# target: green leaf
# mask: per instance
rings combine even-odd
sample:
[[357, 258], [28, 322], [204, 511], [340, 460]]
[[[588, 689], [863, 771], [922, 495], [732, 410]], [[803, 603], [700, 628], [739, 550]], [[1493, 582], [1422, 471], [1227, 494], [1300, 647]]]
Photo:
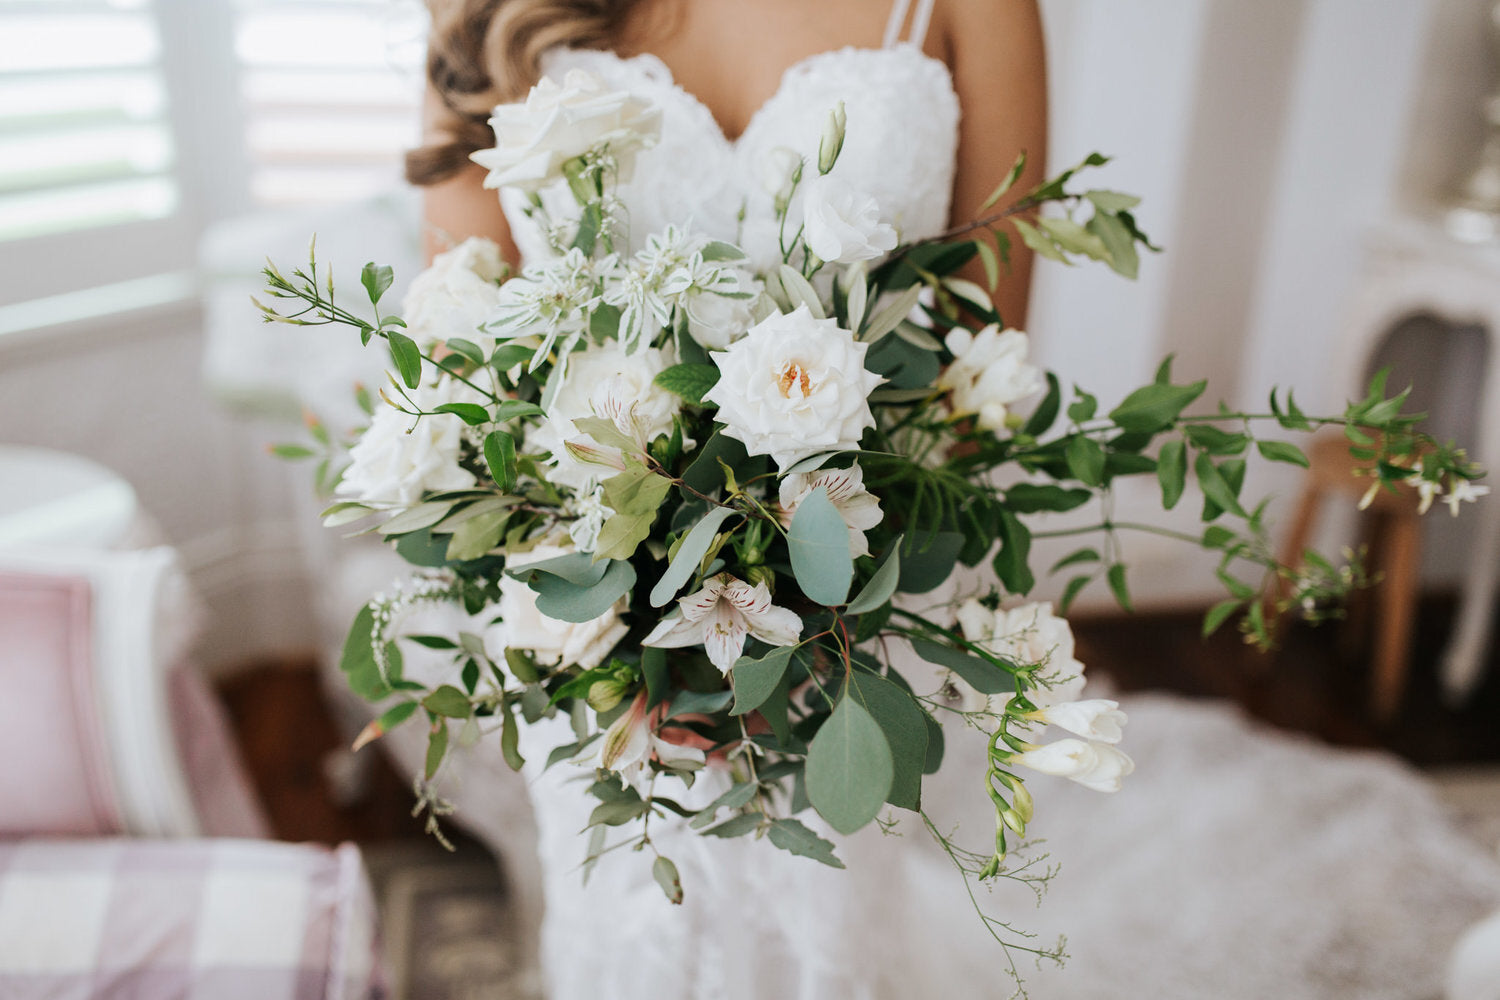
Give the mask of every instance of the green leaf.
[[367, 604], [357, 613], [348, 633], [340, 658], [340, 670], [346, 677], [351, 690], [367, 700], [377, 701], [389, 696], [391, 690], [376, 661], [372, 641], [374, 618], [372, 609]]
[[1202, 628], [1202, 634], [1205, 638], [1211, 635], [1231, 616], [1244, 604], [1240, 599], [1229, 599], [1217, 603], [1206, 613]]
[[1000, 266], [997, 254], [994, 248], [984, 239], [975, 239], [974, 244], [979, 255], [986, 278], [987, 287], [992, 292], [997, 288], [1000, 277]]
[[995, 205], [1014, 184], [1018, 180], [1026, 165], [1026, 156], [1023, 151], [1017, 157], [1009, 171], [1001, 182], [979, 207], [978, 212], [983, 213]]
[[605, 521], [596, 546], [595, 558], [624, 560], [631, 557], [640, 543], [646, 539], [662, 505], [672, 488], [672, 482], [637, 462], [628, 461], [626, 470], [602, 482], [604, 502], [615, 512]]
[[1053, 485], [1042, 485], [1027, 483], [1019, 483], [1009, 488], [1005, 495], [1005, 506], [1017, 514], [1041, 512], [1065, 512], [1075, 509], [1088, 501], [1093, 495], [1092, 491], [1078, 488], [1068, 489]]
[[1187, 437], [1193, 444], [1217, 456], [1237, 455], [1243, 453], [1248, 446], [1250, 439], [1244, 434], [1226, 432], [1210, 425], [1202, 424], [1193, 424], [1186, 427]]
[[428, 745], [425, 760], [425, 776], [427, 780], [433, 779], [437, 772], [447, 751], [449, 733], [446, 721], [440, 719], [435, 721], [429, 735]]
[[446, 552], [446, 558], [451, 561], [466, 561], [482, 557], [500, 545], [511, 511], [507, 508], [489, 509], [483, 513], [463, 521], [454, 530]]
[[507, 765], [514, 771], [519, 772], [526, 762], [520, 753], [518, 747], [520, 725], [515, 718], [513, 700], [508, 696], [503, 699], [501, 745], [502, 755]]
[[1011, 222], [1015, 227], [1026, 245], [1045, 258], [1066, 264], [1071, 263], [1058, 247], [1049, 235], [1045, 234], [1020, 218], [1011, 218]]
[[898, 590], [905, 593], [925, 593], [939, 586], [950, 578], [958, 557], [966, 542], [966, 537], [961, 533], [941, 531], [920, 538], [914, 537], [907, 538], [902, 547], [902, 561], [899, 572]]
[[610, 560], [601, 579], [591, 586], [581, 587], [561, 577], [541, 572], [529, 583], [537, 595], [537, 609], [546, 616], [567, 622], [578, 623], [590, 622], [609, 611], [616, 601], [630, 592], [636, 581], [636, 571], [629, 562], [622, 560]]
[[[603, 221], [602, 205], [597, 201], [588, 201], [583, 207], [579, 217], [578, 229], [571, 247], [579, 249], [587, 256], [592, 255]], [[575, 182], [570, 178], [570, 185]]]
[[664, 700], [667, 694], [670, 678], [665, 650], [657, 647], [642, 647], [641, 667], [648, 693], [648, 709], [654, 708]]
[[835, 844], [818, 836], [796, 819], [778, 819], [772, 821], [767, 837], [773, 845], [794, 855], [808, 857], [828, 866], [841, 869], [846, 866], [834, 854]]
[[1098, 562], [1101, 558], [1100, 552], [1092, 548], [1081, 548], [1057, 561], [1049, 570], [1049, 574], [1053, 574], [1066, 567], [1091, 562]]
[[1076, 398], [1067, 408], [1067, 416], [1072, 422], [1081, 424], [1093, 418], [1097, 410], [1097, 400], [1095, 396], [1085, 392], [1075, 385], [1074, 390]]
[[915, 638], [911, 640], [914, 651], [924, 660], [951, 669], [981, 694], [996, 694], [1014, 691], [1014, 678], [1010, 673], [989, 661], [962, 650], [923, 638]]
[[503, 423], [516, 418], [544, 414], [544, 410], [536, 404], [519, 400], [507, 399], [501, 401], [498, 405], [495, 417], [495, 423]]
[[673, 599], [681, 588], [696, 572], [704, 556], [713, 542], [722, 523], [737, 511], [729, 507], [714, 506], [696, 523], [684, 538], [670, 564], [650, 593], [649, 599], [652, 607], [663, 607]]
[[308, 458], [317, 454], [314, 450], [305, 446], [296, 444], [276, 444], [271, 446], [270, 451], [275, 457], [286, 460], [298, 460]]
[[454, 337], [446, 339], [445, 346], [449, 351], [460, 356], [475, 366], [484, 365], [485, 357], [483, 349], [468, 339]]
[[1098, 238], [1104, 247], [1109, 265], [1115, 272], [1132, 281], [1139, 276], [1139, 256], [1134, 243], [1134, 237], [1129, 227], [1113, 215], [1100, 212], [1095, 214], [1086, 225], [1087, 230]]
[[459, 689], [451, 685], [442, 685], [422, 699], [422, 706], [434, 714], [452, 718], [466, 718], [472, 713], [472, 706], [468, 697]]
[[901, 537], [897, 537], [890, 545], [884, 559], [876, 571], [847, 608], [847, 613], [851, 615], [864, 614], [884, 605], [894, 593], [900, 577], [900, 551]]
[[716, 816], [718, 810], [722, 808], [738, 809], [748, 804], [756, 795], [760, 785], [753, 782], [745, 782], [732, 785], [727, 791], [701, 810], [698, 815], [689, 825], [696, 829], [700, 829], [711, 824]]
[[702, 259], [707, 262], [734, 261], [745, 259], [745, 253], [736, 245], [721, 241], [713, 241], [704, 246], [699, 252]]
[[1064, 453], [1069, 472], [1075, 478], [1089, 486], [1097, 486], [1102, 485], [1106, 462], [1106, 457], [1103, 447], [1096, 441], [1080, 433], [1069, 440]]
[[625, 798], [603, 802], [592, 810], [586, 827], [599, 825], [612, 826], [619, 826], [632, 821], [645, 814], [649, 808], [649, 804], [638, 798]]
[[361, 283], [367, 292], [371, 304], [377, 304], [393, 282], [393, 269], [389, 266], [384, 266], [369, 262], [364, 265], [361, 272]]
[[1046, 375], [1048, 391], [1023, 427], [1023, 434], [1037, 437], [1049, 430], [1055, 421], [1060, 410], [1061, 396], [1060, 384], [1055, 374], [1049, 371]]
[[496, 430], [486, 435], [483, 445], [484, 456], [492, 477], [500, 488], [508, 494], [515, 491], [517, 480], [517, 463], [514, 437], [506, 431]]
[[926, 761], [928, 733], [924, 719], [926, 715], [909, 694], [884, 677], [855, 670], [850, 676], [849, 698], [856, 698], [880, 727], [891, 753], [893, 768], [893, 778], [887, 801], [894, 806], [915, 811], [920, 808], [922, 775]]
[[836, 606], [845, 602], [853, 576], [853, 563], [850, 550], [849, 529], [842, 516], [829, 499], [826, 487], [820, 486], [812, 491], [798, 506], [787, 535], [791, 564], [797, 583], [809, 599], [827, 606]]
[[1171, 426], [1184, 409], [1203, 393], [1207, 385], [1206, 380], [1186, 385], [1155, 384], [1144, 386], [1129, 394], [1108, 416], [1117, 425], [1127, 431], [1154, 433]]
[[437, 635], [406, 635], [402, 638], [416, 643], [427, 648], [439, 650], [454, 650], [459, 648], [458, 644], [446, 637]]
[[764, 817], [760, 812], [753, 812], [734, 816], [722, 823], [703, 831], [703, 835], [724, 838], [733, 838], [749, 834], [759, 827]]
[[1206, 499], [1221, 508], [1232, 512], [1242, 517], [1247, 515], [1235, 495], [1234, 491], [1215, 465], [1207, 452], [1200, 452], [1195, 460], [1194, 469], [1198, 483]]
[[1204, 548], [1217, 549], [1223, 548], [1236, 539], [1234, 532], [1220, 525], [1211, 525], [1205, 529], [1201, 542]]
[[1126, 566], [1122, 563], [1115, 563], [1108, 568], [1106, 575], [1109, 586], [1119, 606], [1127, 612], [1133, 612], [1133, 608], [1128, 591], [1126, 577]]
[[760, 707], [775, 691], [786, 672], [796, 647], [776, 647], [760, 659], [740, 657], [732, 667], [731, 678], [734, 695], [734, 704], [730, 714], [736, 716], [743, 715]]
[[420, 382], [421, 353], [414, 341], [402, 333], [392, 330], [385, 333], [392, 359], [403, 382], [410, 389], [415, 389]]
[[1047, 216], [1038, 220], [1040, 225], [1059, 247], [1068, 252], [1083, 255], [1096, 260], [1108, 260], [1108, 253], [1101, 239], [1081, 225], [1068, 218]]
[[1157, 475], [1161, 487], [1163, 508], [1172, 510], [1184, 494], [1186, 483], [1186, 447], [1184, 442], [1178, 438], [1164, 442], [1159, 451], [1157, 461]]
[[381, 534], [386, 535], [402, 534], [431, 526], [442, 520], [455, 505], [455, 501], [429, 501], [421, 503], [400, 512], [380, 525], [378, 529]]
[[1129, 210], [1139, 205], [1141, 200], [1139, 197], [1119, 192], [1095, 189], [1085, 192], [1084, 197], [1094, 204], [1100, 211], [1111, 214]]
[[680, 905], [683, 901], [684, 895], [678, 871], [674, 863], [664, 856], [658, 856], [653, 863], [652, 870], [653, 877], [663, 891], [670, 903]]
[[1260, 454], [1266, 460], [1297, 465], [1305, 468], [1309, 467], [1309, 461], [1303, 450], [1287, 442], [1261, 440], [1257, 442], [1257, 447]]
[[826, 319], [826, 314], [816, 291], [797, 269], [783, 263], [773, 276], [778, 278], [787, 295], [790, 304], [794, 309], [804, 304], [815, 319]]
[[716, 385], [720, 377], [720, 371], [715, 364], [677, 364], [665, 369], [654, 378], [654, 384], [694, 404], [702, 404], [704, 395]]
[[806, 789], [811, 804], [835, 830], [848, 835], [870, 822], [877, 814], [890, 792], [894, 776], [891, 750], [880, 727], [865, 708], [847, 695], [840, 700], [833, 712], [818, 730], [809, 748], [806, 765]]
[[1059, 614], [1066, 615], [1073, 602], [1084, 587], [1088, 585], [1094, 577], [1083, 573], [1070, 579], [1064, 590], [1059, 602]]
[[490, 413], [482, 406], [477, 404], [456, 402], [442, 404], [434, 408], [434, 412], [443, 413], [450, 413], [460, 417], [467, 424], [471, 426], [479, 426], [490, 422]]
[[909, 314], [918, 303], [923, 285], [917, 284], [906, 289], [902, 292], [883, 309], [872, 317], [865, 329], [860, 335], [861, 340], [873, 344], [880, 340], [895, 329]]
[[1035, 584], [1034, 575], [1029, 565], [1029, 555], [1031, 540], [1031, 533], [1010, 510], [1002, 508], [999, 512], [997, 527], [1001, 545], [993, 561], [993, 567], [1003, 585], [1013, 594], [1022, 595], [1028, 594]]
[[709, 691], [705, 692], [687, 690], [678, 693], [671, 703], [666, 713], [666, 718], [673, 718], [688, 714], [713, 714], [726, 708], [733, 696], [733, 692], [728, 690]]
[[639, 452], [638, 444], [620, 430], [612, 420], [598, 416], [574, 418], [574, 427], [581, 434], [586, 434], [600, 445], [618, 449], [627, 454]]

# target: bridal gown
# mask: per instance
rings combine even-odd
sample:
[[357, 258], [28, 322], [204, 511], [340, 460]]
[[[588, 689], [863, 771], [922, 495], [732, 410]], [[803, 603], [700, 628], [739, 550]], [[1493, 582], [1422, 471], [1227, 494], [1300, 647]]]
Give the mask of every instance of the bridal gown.
[[[1062, 869], [1040, 910], [1027, 889], [1007, 884], [976, 894], [986, 911], [1050, 941], [1066, 932], [1072, 959], [1063, 971], [1018, 962], [1036, 998], [1421, 998], [1436, 995], [1447, 950], [1463, 928], [1500, 904], [1500, 868], [1450, 830], [1425, 785], [1402, 765], [1375, 755], [1342, 754], [1253, 729], [1226, 710], [1161, 697], [1126, 702], [1131, 718], [1124, 745], [1139, 765], [1118, 796], [1101, 796], [1058, 779], [1036, 777], [1037, 818], [1033, 830]], [[1004, 957], [974, 915], [961, 877], [910, 813], [888, 834], [875, 827], [836, 840], [847, 871], [834, 870], [751, 839], [706, 839], [665, 820], [652, 821], [652, 840], [679, 868], [686, 901], [672, 907], [652, 878], [649, 856], [620, 850], [603, 857], [584, 885], [585, 826], [592, 802], [579, 784], [592, 773], [566, 763], [542, 770], [549, 749], [573, 739], [564, 721], [527, 730], [522, 745], [545, 907], [540, 954], [551, 1000], [860, 1000], [1007, 997], [1013, 992]], [[874, 197], [905, 240], [934, 235], [947, 225], [960, 108], [946, 67], [920, 50], [932, 0], [917, 0], [911, 38], [897, 39], [910, 0], [898, 0], [885, 47], [830, 50], [794, 64], [739, 138], [730, 138], [655, 56], [559, 49], [543, 65], [550, 76], [581, 67], [656, 103], [664, 116], [660, 144], [639, 156], [633, 178], [620, 189], [634, 243], [669, 223], [686, 223], [712, 237], [739, 242], [760, 264], [776, 256], [770, 198], [760, 177], [781, 147], [814, 157], [829, 109], [844, 101], [848, 138], [835, 172]], [[500, 847], [524, 902], [535, 891], [535, 862], [515, 850], [528, 810], [515, 796], [496, 747], [481, 744], [454, 764], [460, 815]], [[984, 747], [977, 734], [949, 725], [945, 768], [924, 784], [924, 802], [938, 824], [981, 852], [992, 836], [993, 815], [983, 791]], [[518, 244], [528, 257], [547, 252], [516, 199], [502, 197]], [[658, 790], [692, 804], [710, 802], [728, 783], [724, 770], [710, 766], [691, 791]], [[920, 665], [901, 664], [914, 685], [936, 682]]]

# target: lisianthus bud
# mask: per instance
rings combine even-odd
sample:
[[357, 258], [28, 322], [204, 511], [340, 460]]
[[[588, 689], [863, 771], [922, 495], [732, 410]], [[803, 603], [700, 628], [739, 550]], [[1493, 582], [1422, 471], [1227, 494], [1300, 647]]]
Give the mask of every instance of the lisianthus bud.
[[824, 129], [819, 149], [819, 174], [827, 174], [833, 167], [841, 151], [845, 136], [846, 116], [844, 104], [841, 100], [831, 112]]
[[614, 679], [603, 679], [594, 682], [589, 688], [586, 699], [589, 706], [597, 712], [604, 713], [615, 707], [623, 698], [628, 689], [626, 684]]

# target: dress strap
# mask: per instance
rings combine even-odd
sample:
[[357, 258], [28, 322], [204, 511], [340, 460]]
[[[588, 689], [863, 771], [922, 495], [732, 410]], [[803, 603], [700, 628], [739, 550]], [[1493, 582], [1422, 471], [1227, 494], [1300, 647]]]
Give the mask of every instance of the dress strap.
[[[916, 10], [912, 17], [911, 30], [905, 41], [919, 48], [923, 46], [930, 22], [935, 0], [917, 0]], [[911, 0], [896, 0], [889, 16], [882, 47], [889, 48], [902, 41], [901, 34], [911, 7]]]

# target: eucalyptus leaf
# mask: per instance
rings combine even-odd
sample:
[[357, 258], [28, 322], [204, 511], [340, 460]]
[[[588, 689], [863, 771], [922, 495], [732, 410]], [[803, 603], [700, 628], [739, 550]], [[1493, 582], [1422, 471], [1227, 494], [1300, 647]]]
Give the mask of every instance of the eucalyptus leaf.
[[427, 501], [404, 510], [380, 525], [378, 530], [381, 534], [388, 535], [401, 534], [434, 525], [445, 517], [454, 505], [454, 501]]
[[826, 487], [819, 486], [800, 502], [788, 531], [787, 540], [793, 572], [799, 586], [809, 599], [826, 606], [838, 606], [846, 600], [853, 576], [853, 565], [849, 540], [849, 529], [843, 517], [829, 499]]
[[885, 557], [874, 574], [847, 608], [847, 613], [851, 615], [864, 614], [882, 606], [892, 597], [899, 581], [901, 564], [900, 549], [902, 538], [898, 537], [889, 546]]
[[602, 578], [590, 587], [581, 587], [558, 576], [546, 573], [537, 574], [530, 585], [537, 594], [537, 610], [549, 617], [572, 623], [590, 622], [608, 612], [619, 599], [630, 592], [636, 581], [636, 571], [629, 562], [622, 560], [609, 560]]
[[885, 737], [892, 757], [893, 779], [887, 801], [900, 808], [919, 810], [921, 802], [921, 781], [927, 754], [928, 731], [924, 719], [926, 714], [907, 692], [885, 678], [855, 670], [850, 677], [849, 697], [857, 699], [879, 726]]
[[452, 718], [466, 718], [472, 713], [472, 706], [468, 697], [459, 689], [451, 685], [442, 685], [428, 694], [422, 701], [422, 706], [435, 714]]
[[796, 819], [778, 819], [772, 821], [767, 837], [773, 845], [795, 855], [808, 857], [828, 866], [841, 869], [846, 866], [834, 854], [835, 844], [818, 836]]
[[795, 647], [787, 646], [775, 648], [761, 658], [740, 657], [735, 663], [730, 674], [733, 686], [734, 702], [731, 715], [739, 716], [759, 708], [775, 691], [787, 671]]
[[673, 599], [684, 584], [691, 579], [715, 538], [719, 528], [727, 518], [737, 512], [730, 507], [714, 506], [693, 527], [684, 538], [666, 571], [652, 589], [649, 599], [652, 607], [663, 607]]
[[847, 696], [839, 701], [833, 712], [818, 730], [809, 748], [806, 767], [806, 790], [811, 804], [834, 829], [845, 834], [852, 833], [875, 818], [890, 792], [895, 774], [890, 748], [880, 726], [861, 704]]
[[1014, 677], [1007, 671], [984, 659], [962, 650], [927, 639], [915, 638], [910, 641], [918, 656], [927, 661], [950, 669], [981, 694], [998, 694], [1014, 691]]
[[683, 901], [684, 895], [678, 871], [674, 863], [664, 856], [658, 856], [653, 863], [652, 869], [653, 877], [663, 891], [670, 903], [680, 905]]

